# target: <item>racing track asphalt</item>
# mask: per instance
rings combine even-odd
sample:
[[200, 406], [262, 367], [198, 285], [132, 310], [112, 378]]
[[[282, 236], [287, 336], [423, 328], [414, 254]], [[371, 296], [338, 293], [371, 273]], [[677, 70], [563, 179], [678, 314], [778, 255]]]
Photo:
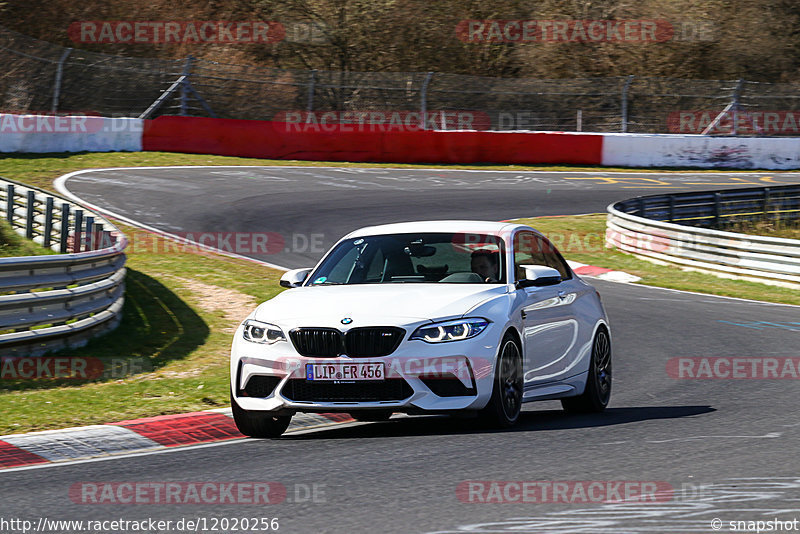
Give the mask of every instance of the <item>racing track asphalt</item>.
[[[614, 390], [610, 408], [602, 415], [566, 416], [554, 401], [527, 405], [520, 425], [509, 432], [477, 429], [472, 421], [435, 417], [407, 417], [383, 423], [349, 425], [270, 441], [244, 440], [154, 454], [0, 473], [2, 517], [69, 519], [178, 519], [182, 517], [279, 517], [281, 532], [449, 532], [469, 528], [471, 532], [712, 532], [710, 520], [800, 519], [800, 475], [795, 457], [800, 441], [800, 420], [796, 408], [798, 380], [679, 380], [667, 376], [667, 360], [678, 357], [798, 357], [800, 308], [720, 298], [595, 280], [611, 319], [614, 348]], [[757, 175], [629, 175], [583, 180], [602, 175], [420, 171], [242, 168], [109, 171], [80, 175], [66, 184], [79, 197], [167, 231], [223, 230], [325, 233], [325, 246], [350, 229], [374, 222], [453, 217], [501, 219], [530, 215], [598, 212], [612, 201], [647, 192], [725, 187], [722, 182], [762, 181]], [[74, 482], [277, 481], [289, 488], [288, 501], [273, 505], [97, 505], [72, 503], [67, 492]], [[502, 504], [461, 502], [455, 493], [459, 482], [466, 481], [662, 481], [677, 491], [662, 503], [633, 504], [565, 503]], [[291, 267], [306, 264], [319, 255], [296, 252], [263, 259]], [[320, 484], [319, 502], [304, 501], [305, 486]], [[796, 176], [771, 174], [771, 180], [794, 183]], [[641, 177], [667, 184], [657, 189]], [[503, 175], [522, 178], [502, 181]]]

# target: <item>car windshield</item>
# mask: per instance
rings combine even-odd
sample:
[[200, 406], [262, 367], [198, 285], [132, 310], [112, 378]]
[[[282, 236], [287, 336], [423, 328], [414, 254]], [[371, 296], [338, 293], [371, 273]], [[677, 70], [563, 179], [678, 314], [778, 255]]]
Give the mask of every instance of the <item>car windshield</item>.
[[320, 285], [398, 283], [505, 283], [504, 246], [500, 237], [490, 235], [457, 233], [415, 233], [411, 234], [391, 234], [352, 238], [338, 244], [311, 276], [309, 285]]

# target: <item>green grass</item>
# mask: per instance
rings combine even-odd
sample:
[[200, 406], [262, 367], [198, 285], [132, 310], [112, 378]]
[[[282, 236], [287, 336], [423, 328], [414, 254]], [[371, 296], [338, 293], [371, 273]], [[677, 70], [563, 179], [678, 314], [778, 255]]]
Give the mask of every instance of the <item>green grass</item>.
[[[180, 250], [165, 240], [155, 237], [143, 247], [141, 238], [129, 251], [126, 300], [121, 327], [89, 343], [86, 347], [58, 354], [97, 358], [109, 366], [116, 364], [121, 372], [90, 382], [40, 380], [32, 381], [0, 380], [0, 434], [60, 428], [219, 407], [228, 405], [228, 361], [232, 330], [243, 317], [228, 316], [209, 306], [206, 292], [188, 287], [187, 280], [211, 288], [227, 288], [252, 299], [252, 305], [275, 295], [281, 290], [277, 283], [280, 273], [243, 260]], [[799, 292], [683, 271], [676, 268], [659, 266], [604, 248], [605, 214], [576, 217], [548, 217], [524, 220], [548, 234], [569, 259], [633, 273], [643, 277], [642, 283], [701, 292], [800, 304]], [[16, 155], [0, 157], [0, 175], [52, 191], [52, 180], [65, 173], [86, 168], [175, 165], [297, 165], [326, 166], [324, 162], [273, 161], [200, 155], [152, 153], [73, 154]], [[473, 168], [511, 170], [600, 170], [591, 168], [569, 167], [469, 166]], [[411, 166], [331, 163], [336, 166], [429, 168], [433, 165]], [[138, 230], [119, 225], [128, 235]]]
[[0, 257], [12, 257], [31, 256], [49, 254], [54, 252], [44, 248], [32, 241], [28, 240], [16, 233], [9, 223], [5, 220], [0, 220]]
[[800, 219], [790, 220], [785, 218], [784, 220], [774, 221], [742, 222], [736, 223], [729, 225], [723, 229], [727, 231], [756, 235], [780, 238], [793, 239], [800, 239]]
[[[58, 356], [69, 356], [100, 359], [106, 368], [115, 368], [111, 375], [91, 382], [67, 380], [0, 380], [0, 434], [101, 423], [162, 414], [179, 413], [228, 405], [228, 362], [232, 328], [244, 317], [231, 317], [198, 304], [201, 296], [186, 286], [186, 280], [201, 282], [205, 285], [231, 289], [251, 297], [253, 304], [270, 298], [280, 291], [278, 280], [281, 273], [250, 262], [204, 253], [181, 252], [170, 242], [154, 237], [149, 244], [129, 252], [126, 300], [122, 323], [117, 330], [93, 340], [83, 348], [59, 352]], [[129, 234], [135, 230], [121, 226]]]

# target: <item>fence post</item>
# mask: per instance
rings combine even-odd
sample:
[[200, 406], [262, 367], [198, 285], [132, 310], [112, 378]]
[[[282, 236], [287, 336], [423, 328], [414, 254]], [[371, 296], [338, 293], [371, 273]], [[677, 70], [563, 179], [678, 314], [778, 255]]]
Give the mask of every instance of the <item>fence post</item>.
[[35, 214], [35, 192], [31, 190], [27, 190], [26, 223], [25, 227], [26, 231], [26, 239], [33, 239], [34, 220]]
[[55, 77], [53, 99], [51, 109], [52, 114], [58, 111], [60, 96], [63, 76], [63, 70], [64, 64], [73, 49], [71, 48], [66, 48], [60, 58], [57, 65]]
[[310, 114], [314, 109], [314, 98], [316, 82], [317, 74], [317, 69], [314, 69], [310, 72], [308, 88], [307, 106], [307, 110]]
[[427, 129], [427, 92], [428, 86], [431, 80], [434, 73], [432, 72], [427, 72], [426, 76], [423, 82], [421, 89], [421, 127], [422, 131]]
[[186, 57], [186, 63], [183, 72], [184, 79], [180, 86], [180, 116], [186, 116], [188, 108], [188, 91], [189, 77], [191, 74], [191, 70], [194, 59], [192, 55]]
[[50, 248], [51, 245], [52, 233], [53, 213], [54, 201], [53, 197], [46, 197], [44, 218], [43, 245], [46, 248]]
[[738, 136], [738, 114], [740, 103], [740, 98], [741, 92], [743, 87], [744, 79], [739, 79], [736, 85], [732, 96], [733, 112], [733, 125], [732, 132], [733, 136]]
[[720, 192], [714, 192], [714, 225], [717, 230], [720, 226], [721, 196], [722, 196]]
[[75, 210], [75, 225], [73, 253], [81, 252], [82, 237], [83, 225], [83, 210]]
[[621, 102], [621, 132], [626, 134], [628, 125], [628, 95], [630, 86], [632, 82], [635, 77], [634, 75], [628, 75], [622, 89]]
[[770, 190], [768, 187], [764, 189], [764, 195], [763, 206], [764, 218], [766, 222], [769, 222], [770, 216], [769, 218], [770, 195]]
[[8, 222], [13, 226], [14, 204], [15, 186], [10, 184], [7, 187], [7, 213], [6, 217]]
[[60, 254], [64, 254], [68, 251], [69, 233], [69, 227], [70, 205], [67, 203], [62, 203], [61, 210], [60, 244], [59, 248]]

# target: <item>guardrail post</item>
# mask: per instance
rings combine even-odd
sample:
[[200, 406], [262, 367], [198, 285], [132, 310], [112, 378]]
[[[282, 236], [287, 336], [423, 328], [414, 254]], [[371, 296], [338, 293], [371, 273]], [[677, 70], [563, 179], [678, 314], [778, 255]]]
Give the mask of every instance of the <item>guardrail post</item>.
[[74, 239], [73, 254], [81, 251], [82, 236], [83, 224], [83, 210], [75, 210], [75, 224]]
[[97, 236], [95, 240], [95, 246], [94, 250], [97, 250], [105, 248], [104, 229], [104, 225], [100, 223], [94, 224], [94, 235]]
[[719, 228], [720, 224], [721, 210], [721, 193], [715, 191], [714, 196], [714, 212], [713, 210], [715, 228]]
[[672, 223], [674, 221], [675, 217], [675, 199], [674, 195], [669, 195], [669, 205], [668, 222]]
[[70, 204], [66, 203], [62, 203], [61, 210], [60, 244], [59, 249], [60, 253], [63, 254], [67, 253], [69, 238], [69, 226], [70, 208]]
[[51, 244], [53, 216], [54, 199], [50, 196], [46, 197], [44, 218], [45, 220], [43, 234], [43, 246], [46, 248], [50, 248]]
[[95, 250], [94, 227], [94, 217], [88, 216], [86, 219], [85, 244], [82, 250], [89, 251]]
[[764, 192], [763, 207], [764, 217], [767, 222], [769, 222], [769, 217], [770, 195], [770, 188], [764, 188]]
[[31, 190], [27, 190], [27, 195], [26, 225], [26, 239], [32, 240], [34, 236], [34, 228], [35, 206], [36, 201], [35, 198], [35, 192]]
[[6, 217], [8, 222], [13, 226], [14, 202], [15, 189], [14, 185], [9, 184], [7, 187], [7, 213]]

